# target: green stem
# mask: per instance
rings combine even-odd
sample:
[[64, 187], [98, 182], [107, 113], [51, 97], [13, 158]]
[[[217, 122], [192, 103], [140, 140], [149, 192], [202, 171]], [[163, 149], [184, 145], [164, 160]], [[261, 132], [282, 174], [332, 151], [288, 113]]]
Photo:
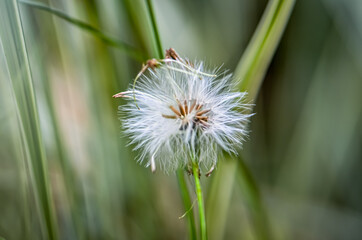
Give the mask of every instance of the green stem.
[[199, 214], [200, 228], [200, 232], [201, 240], [205, 240], [207, 239], [207, 235], [206, 222], [204, 205], [203, 200], [202, 191], [199, 176], [199, 167], [196, 162], [197, 161], [193, 161], [192, 166], [195, 184], [195, 189], [197, 197]]
[[178, 183], [179, 185], [182, 198], [185, 210], [186, 211], [188, 211], [186, 215], [187, 215], [189, 232], [189, 239], [194, 240], [197, 238], [196, 235], [196, 230], [194, 217], [193, 210], [190, 211], [188, 210], [192, 208], [192, 204], [190, 200], [190, 197], [186, 182], [184, 176], [184, 171], [183, 169], [179, 169], [177, 172]]
[[154, 38], [156, 46], [158, 56], [156, 57], [160, 59], [163, 58], [163, 50], [159, 34], [156, 22], [153, 8], [151, 0], [146, 0], [146, 3], [147, 7], [150, 17], [152, 29], [154, 34]]

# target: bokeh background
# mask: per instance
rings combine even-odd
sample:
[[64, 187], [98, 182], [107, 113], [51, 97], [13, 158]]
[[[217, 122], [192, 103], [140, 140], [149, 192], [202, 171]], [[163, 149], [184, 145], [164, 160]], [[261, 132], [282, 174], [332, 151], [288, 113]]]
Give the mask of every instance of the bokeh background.
[[[127, 144], [127, 139], [122, 136], [117, 108], [123, 101], [110, 96], [127, 88], [140, 70], [142, 61], [157, 56], [144, 0], [58, 0], [42, 2], [95, 27], [107, 35], [132, 45], [143, 54], [138, 61], [121, 49], [100, 38], [98, 34], [70, 23], [49, 12], [19, 2], [19, 7], [39, 116], [40, 143], [23, 139], [27, 121], [20, 112], [31, 107], [16, 102], [16, 86], [11, 77], [12, 68], [17, 64], [9, 62], [8, 47], [12, 39], [1, 38], [0, 55], [0, 239], [47, 239], [46, 228], [48, 220], [41, 217], [43, 201], [37, 197], [37, 187], [43, 182], [48, 184], [56, 227], [60, 239], [187, 239], [186, 218], [179, 219], [186, 211], [183, 207], [175, 174], [166, 175], [160, 171], [154, 174], [134, 161], [135, 154]], [[241, 152], [238, 160], [222, 160], [213, 176], [201, 179], [204, 191], [210, 239], [362, 239], [362, 0], [301, 0], [296, 2], [287, 27], [269, 67], [259, 94], [255, 100], [254, 116], [250, 125], [250, 135]], [[234, 71], [265, 9], [267, 1], [243, 0], [183, 0], [153, 0], [154, 8], [163, 48], [174, 47], [181, 56], [205, 61], [210, 66], [221, 66]], [[235, 168], [237, 161], [243, 162], [255, 184], [267, 223], [258, 221], [253, 194], [248, 191]], [[5, 20], [12, 14], [6, 7], [6, 0], [1, 0], [0, 28], [11, 28], [11, 22]], [[44, 155], [42, 165], [39, 159], [29, 159], [33, 149], [41, 148]], [[41, 178], [40, 168], [45, 170], [45, 179]]]

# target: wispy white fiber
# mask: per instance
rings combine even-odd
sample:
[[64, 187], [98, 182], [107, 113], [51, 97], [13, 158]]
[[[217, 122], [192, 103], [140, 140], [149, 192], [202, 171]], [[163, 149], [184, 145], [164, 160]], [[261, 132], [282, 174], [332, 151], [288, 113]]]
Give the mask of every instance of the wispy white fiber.
[[131, 140], [130, 144], [139, 152], [138, 160], [148, 166], [154, 171], [158, 168], [168, 172], [187, 166], [190, 162], [190, 156], [194, 157], [202, 168], [210, 169], [215, 166], [222, 150], [231, 153], [236, 153], [236, 149], [240, 148], [244, 139], [247, 134], [246, 125], [251, 114], [246, 113], [250, 105], [243, 102], [246, 93], [233, 91], [234, 87], [231, 74], [227, 75], [223, 74], [217, 75], [216, 70], [212, 71], [205, 69], [202, 62], [191, 66], [177, 60], [169, 60], [154, 69], [150, 69], [141, 75], [133, 89], [133, 85], [121, 96], [128, 100], [125, 105], [120, 106], [121, 118], [124, 130]]

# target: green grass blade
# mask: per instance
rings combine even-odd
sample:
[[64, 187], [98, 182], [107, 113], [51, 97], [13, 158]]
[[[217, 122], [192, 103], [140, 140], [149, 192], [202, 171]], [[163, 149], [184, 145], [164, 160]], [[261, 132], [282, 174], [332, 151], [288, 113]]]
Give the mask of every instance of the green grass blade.
[[[29, 206], [30, 195], [26, 182], [31, 182], [31, 178], [27, 170], [26, 161], [28, 156], [25, 150], [24, 142], [22, 139], [22, 131], [24, 130], [19, 127], [19, 115], [17, 106], [15, 102], [15, 97], [13, 93], [13, 89], [10, 81], [0, 81], [0, 110], [7, 115], [0, 117], [1, 121], [0, 133], [5, 138], [0, 138], [1, 143], [0, 148], [5, 149], [12, 156], [7, 160], [15, 165], [16, 173], [12, 176], [16, 175], [19, 181], [18, 185], [16, 179], [12, 179], [12, 183], [13, 183], [17, 184], [12, 186], [16, 188], [22, 203], [15, 207], [23, 213], [18, 215], [22, 220], [22, 229], [20, 231], [16, 231], [10, 226], [14, 223], [11, 221], [6, 221], [10, 224], [6, 226], [1, 224], [1, 228], [10, 230], [6, 234], [3, 230], [2, 234], [13, 239], [17, 238], [16, 236], [26, 235], [30, 239], [38, 235], [33, 233], [39, 232], [39, 225], [35, 226], [34, 223], [31, 227], [31, 211], [37, 213], [38, 208], [31, 209]], [[2, 41], [0, 36], [0, 74], [4, 80], [10, 79], [10, 75], [6, 61]], [[0, 212], [3, 212], [3, 209], [10, 208], [3, 203], [0, 206]], [[1, 167], [6, 162], [6, 158], [1, 157]], [[1, 193], [8, 196], [13, 194], [9, 192], [5, 193]], [[16, 234], [12, 236], [8, 234]], [[5, 171], [8, 171], [5, 167]]]
[[[177, 172], [177, 174], [178, 182], [181, 194], [181, 195], [185, 209], [184, 210], [189, 212], [186, 213], [187, 217], [189, 232], [189, 240], [193, 240], [197, 239], [196, 234], [196, 229], [195, 225], [194, 214], [192, 210], [192, 204], [190, 198], [189, 192], [187, 186], [184, 175], [184, 170], [180, 168]], [[188, 210], [191, 209], [191, 211]]]
[[220, 240], [226, 238], [224, 237], [228, 214], [228, 211], [234, 188], [235, 184], [237, 169], [237, 162], [235, 159], [227, 158], [219, 162], [217, 170], [213, 174], [210, 178], [211, 182], [211, 187], [209, 193], [207, 197], [208, 201], [207, 206], [207, 219], [209, 235], [214, 240]]
[[235, 73], [235, 77], [241, 80], [239, 87], [242, 91], [248, 91], [249, 95], [249, 99], [255, 99], [263, 80], [265, 74], [271, 60], [278, 45], [293, 8], [295, 0], [270, 0], [268, 5], [258, 26], [246, 50], [238, 64]]
[[155, 45], [155, 49], [157, 49], [158, 56], [156, 57], [160, 59], [163, 58], [163, 50], [161, 42], [157, 25], [155, 17], [154, 11], [151, 0], [146, 0], [147, 8], [148, 11], [153, 32], [154, 39]]
[[87, 23], [69, 16], [61, 10], [49, 7], [45, 4], [33, 1], [24, 0], [20, 0], [19, 2], [26, 5], [48, 12], [74, 25], [91, 33], [99, 38], [107, 44], [113, 47], [115, 47], [123, 51], [131, 57], [138, 61], [142, 62], [145, 58], [145, 54], [144, 54], [132, 46], [126, 43], [108, 36], [98, 29]]
[[[270, 0], [268, 5], [258, 26], [246, 50], [238, 64], [235, 73], [236, 79], [240, 79], [239, 89], [242, 91], [248, 91], [248, 100], [253, 102], [256, 98], [262, 83], [265, 74], [283, 33], [296, 0]], [[271, 239], [267, 218], [265, 213], [257, 186], [253, 178], [243, 160], [239, 158], [239, 163], [233, 167], [238, 167], [238, 181], [244, 194], [245, 201], [250, 211], [254, 226], [255, 234], [258, 239]], [[219, 206], [221, 203], [214, 199], [216, 195], [209, 200]], [[210, 219], [210, 225], [214, 224], [213, 219]], [[220, 181], [214, 181], [213, 185], [218, 183]], [[222, 180], [225, 176], [218, 178]]]
[[249, 170], [242, 160], [241, 158], [237, 165], [238, 169], [238, 181], [242, 192], [243, 198], [247, 206], [250, 213], [251, 218], [253, 222], [256, 239], [264, 240], [269, 239], [273, 239], [269, 227], [269, 223], [262, 201], [258, 187], [254, 179]]
[[46, 173], [47, 169], [44, 146], [40, 130], [38, 113], [28, 57], [25, 42], [19, 8], [16, 0], [10, 1], [0, 1], [0, 7], [2, 27], [0, 29], [0, 36], [4, 49], [7, 64], [10, 75], [19, 115], [20, 128], [22, 128], [23, 138], [30, 160], [26, 165], [29, 166], [30, 174], [33, 178], [32, 187], [35, 192], [35, 196], [36, 202], [41, 210], [39, 221], [44, 222], [46, 227], [42, 229], [47, 239], [57, 239], [56, 226], [49, 185], [48, 177]]
[[[290, 15], [294, 6], [295, 0], [270, 0], [268, 5], [258, 26], [246, 50], [238, 64], [235, 74], [236, 78], [241, 80], [239, 87], [242, 91], [248, 91], [248, 99], [254, 101], [256, 98], [262, 83], [265, 74], [278, 45], [287, 23]], [[258, 239], [271, 239], [267, 217], [263, 207], [258, 188], [253, 178], [243, 160], [239, 159], [238, 167], [239, 165], [238, 177], [246, 202], [251, 213], [254, 224], [255, 232]]]

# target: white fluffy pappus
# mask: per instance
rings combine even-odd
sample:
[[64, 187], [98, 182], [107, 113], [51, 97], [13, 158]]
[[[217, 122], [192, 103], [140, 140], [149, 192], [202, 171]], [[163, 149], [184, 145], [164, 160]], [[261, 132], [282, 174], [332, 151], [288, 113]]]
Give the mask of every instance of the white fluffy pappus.
[[236, 149], [241, 146], [244, 139], [247, 134], [246, 126], [251, 114], [247, 113], [251, 105], [243, 102], [246, 92], [233, 92], [234, 86], [231, 74], [227, 75], [223, 74], [217, 75], [217, 70], [209, 71], [203, 67], [203, 63], [199, 62], [194, 65], [177, 59], [166, 59], [155, 68], [142, 72], [138, 81], [125, 92], [120, 93], [117, 97], [125, 97], [129, 102], [119, 107], [124, 130], [131, 140], [130, 144], [135, 145], [134, 149], [139, 151], [138, 161], [144, 163], [154, 171], [159, 168], [167, 172], [171, 172], [183, 167], [190, 166], [191, 158], [195, 159], [201, 168], [206, 170], [213, 169], [223, 150], [229, 153], [236, 153]]

